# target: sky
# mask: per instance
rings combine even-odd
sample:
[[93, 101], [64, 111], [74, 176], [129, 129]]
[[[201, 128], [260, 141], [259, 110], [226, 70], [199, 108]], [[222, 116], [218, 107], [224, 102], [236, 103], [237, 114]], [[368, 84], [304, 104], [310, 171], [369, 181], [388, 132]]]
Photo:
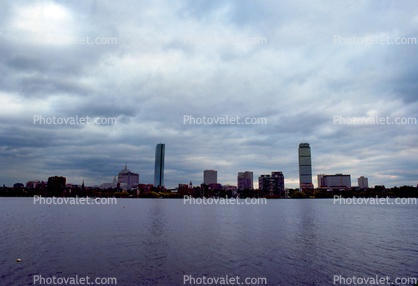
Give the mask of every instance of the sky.
[[[298, 145], [305, 141], [311, 145], [313, 182], [317, 186], [316, 174], [351, 174], [352, 185], [356, 186], [358, 176], [368, 177], [370, 186], [381, 185], [388, 187], [418, 184], [418, 43], [418, 6], [415, 1], [324, 1], [320, 0], [264, 1], [217, 0], [187, 1], [178, 0], [136, 1], [77, 0], [65, 1], [22, 1], [0, 1], [0, 185], [12, 186], [17, 182], [25, 183], [30, 180], [47, 180], [49, 176], [66, 176], [67, 183], [93, 185], [111, 181], [127, 165], [132, 172], [140, 173], [140, 183], [153, 183], [155, 146], [165, 142], [165, 185], [169, 188], [192, 181], [195, 186], [202, 183], [204, 169], [218, 170], [218, 183], [236, 185], [238, 172], [253, 171], [256, 188], [258, 176], [276, 171], [283, 171], [286, 189], [299, 187]], [[113, 124], [71, 124], [71, 119], [89, 116]], [[235, 118], [234, 124], [219, 124], [227, 118]], [[196, 124], [204, 117], [207, 124]], [[243, 124], [252, 120], [261, 124]]]

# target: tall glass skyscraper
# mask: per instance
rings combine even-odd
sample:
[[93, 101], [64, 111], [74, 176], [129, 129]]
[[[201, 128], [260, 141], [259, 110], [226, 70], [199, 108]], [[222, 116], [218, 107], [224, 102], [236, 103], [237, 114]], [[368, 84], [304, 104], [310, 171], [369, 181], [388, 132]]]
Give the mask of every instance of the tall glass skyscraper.
[[301, 143], [298, 150], [299, 156], [299, 172], [300, 184], [300, 188], [302, 188], [302, 184], [312, 184], [312, 176], [311, 155], [311, 149], [309, 145], [309, 143]]
[[164, 186], [164, 168], [165, 148], [165, 144], [160, 143], [156, 145], [155, 161], [155, 165], [154, 182], [154, 186], [158, 187], [159, 186]]

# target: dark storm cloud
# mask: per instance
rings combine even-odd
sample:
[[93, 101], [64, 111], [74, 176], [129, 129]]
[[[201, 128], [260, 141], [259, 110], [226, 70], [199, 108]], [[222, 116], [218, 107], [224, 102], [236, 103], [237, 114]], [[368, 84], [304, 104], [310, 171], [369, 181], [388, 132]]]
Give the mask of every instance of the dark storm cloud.
[[52, 141], [51, 140], [54, 136], [54, 134], [50, 132], [43, 132], [38, 130], [33, 133], [33, 129], [23, 127], [15, 125], [10, 125], [6, 126], [2, 125], [1, 130], [0, 141], [2, 146], [6, 147], [6, 150], [11, 150], [13, 149], [18, 150], [25, 147], [38, 148], [46, 148], [51, 145]]
[[[252, 1], [162, 1], [158, 3], [131, 1], [52, 1], [0, 3], [0, 155], [2, 160], [0, 182], [8, 185], [58, 174], [67, 176], [67, 182], [81, 183], [84, 178], [88, 185], [109, 182], [127, 164], [131, 171], [140, 173], [140, 182], [152, 184], [155, 146], [159, 142], [166, 143], [166, 186], [173, 187], [180, 183], [201, 183], [204, 169], [217, 169], [220, 183], [236, 184], [237, 171], [254, 171], [254, 182], [262, 174], [278, 171], [284, 171], [287, 187], [298, 187], [297, 146], [303, 141], [311, 142], [314, 178], [319, 173], [351, 173], [354, 186], [359, 175], [369, 177], [370, 184], [416, 184], [418, 174], [417, 125], [351, 125], [334, 123], [334, 117], [418, 117], [417, 88], [416, 45], [359, 45], [334, 43], [334, 36], [348, 37], [411, 37], [415, 36], [418, 9], [413, 1], [365, 1], [337, 3], [326, 1], [301, 1], [292, 2]], [[113, 125], [47, 125], [33, 124], [35, 114], [45, 117], [114, 117], [118, 122]], [[217, 118], [225, 116], [265, 118], [268, 124], [248, 125], [184, 125], [184, 116]], [[34, 43], [33, 38], [86, 37], [115, 38], [118, 44], [96, 45]], [[192, 44], [185, 41], [186, 36], [197, 38], [266, 38], [266, 44], [250, 45], [212, 44]]]

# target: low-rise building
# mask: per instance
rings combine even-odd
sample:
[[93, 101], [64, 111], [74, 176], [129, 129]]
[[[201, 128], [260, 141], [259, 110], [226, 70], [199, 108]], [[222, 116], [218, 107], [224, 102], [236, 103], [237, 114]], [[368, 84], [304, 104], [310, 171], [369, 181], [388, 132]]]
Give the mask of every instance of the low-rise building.
[[318, 184], [318, 188], [333, 189], [350, 189], [351, 187], [351, 175], [347, 174], [340, 174], [330, 175], [322, 174], [318, 174], [317, 176]]

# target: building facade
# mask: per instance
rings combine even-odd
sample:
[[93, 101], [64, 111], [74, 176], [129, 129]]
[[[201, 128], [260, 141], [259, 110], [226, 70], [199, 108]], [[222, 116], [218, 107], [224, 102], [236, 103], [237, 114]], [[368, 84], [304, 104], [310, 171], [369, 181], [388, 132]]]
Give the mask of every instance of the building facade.
[[253, 172], [247, 171], [243, 172], [238, 172], [237, 181], [237, 185], [239, 190], [249, 189], [252, 190], [253, 188]]
[[66, 184], [66, 178], [64, 177], [59, 176], [55, 176], [53, 177], [49, 177], [48, 179], [48, 183], [47, 183], [49, 194], [52, 195], [50, 194], [60, 195], [64, 189]]
[[336, 174], [334, 175], [318, 174], [317, 176], [318, 184], [318, 188], [325, 188], [340, 189], [344, 189], [351, 188], [351, 175]]
[[210, 183], [209, 186], [210, 189], [214, 190], [218, 190], [222, 189], [222, 185], [218, 183]]
[[139, 174], [131, 172], [128, 168], [127, 170], [127, 166], [125, 164], [125, 169], [121, 170], [118, 175], [118, 185], [123, 189], [130, 189], [137, 186], [139, 183]]
[[[113, 180], [113, 182], [109, 183], [102, 183], [99, 187], [102, 189], [110, 189], [117, 188], [117, 182], [116, 175]], [[138, 183], [139, 181], [139, 173], [138, 175]]]
[[285, 197], [284, 186], [284, 177], [282, 172], [272, 172], [271, 175], [261, 175], [259, 178], [259, 191], [260, 191], [262, 195], [273, 196]]
[[309, 143], [300, 143], [299, 146], [298, 152], [299, 158], [299, 170], [300, 188], [302, 188], [302, 186], [312, 185], [312, 175], [311, 154], [311, 149]]
[[363, 177], [365, 176], [360, 176], [358, 179], [358, 186], [363, 189], [368, 188], [368, 178]]
[[154, 186], [157, 187], [163, 187], [164, 185], [164, 171], [165, 151], [165, 144], [161, 143], [160, 143], [156, 145], [155, 159], [155, 163], [154, 182]]
[[217, 184], [217, 171], [213, 170], [204, 170], [203, 175], [203, 182], [205, 185], [216, 184]]
[[41, 182], [38, 180], [34, 180], [36, 181], [28, 181], [26, 185], [27, 188], [36, 188], [36, 189], [40, 187], [41, 186]]

